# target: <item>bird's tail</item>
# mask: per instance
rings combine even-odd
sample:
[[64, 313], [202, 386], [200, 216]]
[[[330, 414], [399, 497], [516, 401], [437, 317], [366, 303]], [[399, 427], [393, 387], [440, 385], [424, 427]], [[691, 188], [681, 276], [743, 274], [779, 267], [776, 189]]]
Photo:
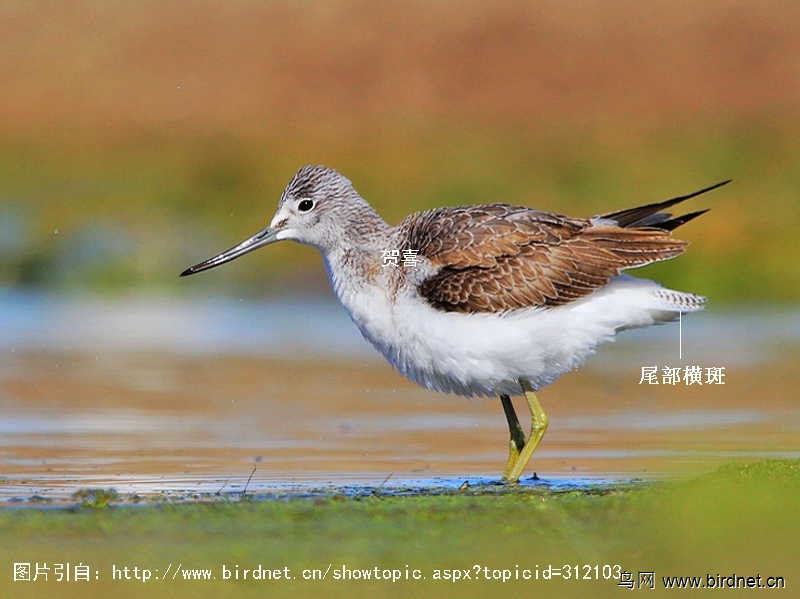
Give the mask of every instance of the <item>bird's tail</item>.
[[678, 320], [679, 314], [699, 311], [703, 309], [706, 301], [705, 297], [689, 293], [676, 291], [665, 288], [654, 281], [623, 275], [611, 279], [607, 286], [594, 292], [589, 298], [575, 302], [574, 311], [592, 311], [595, 319], [618, 332], [624, 330], [672, 322]]

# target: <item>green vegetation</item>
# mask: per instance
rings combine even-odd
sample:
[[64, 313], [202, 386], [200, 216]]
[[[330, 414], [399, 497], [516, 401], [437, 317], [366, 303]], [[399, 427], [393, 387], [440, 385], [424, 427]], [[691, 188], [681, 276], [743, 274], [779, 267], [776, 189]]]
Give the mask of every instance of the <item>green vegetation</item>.
[[[648, 274], [668, 284], [723, 300], [800, 300], [800, 264], [784, 257], [800, 253], [800, 240], [792, 228], [798, 217], [800, 132], [764, 123], [679, 130], [655, 130], [628, 138], [579, 128], [540, 130], [462, 130], [443, 128], [377, 130], [327, 139], [265, 130], [261, 135], [168, 133], [109, 141], [64, 134], [46, 141], [38, 137], [7, 139], [0, 146], [0, 236], [4, 258], [0, 270], [0, 285], [121, 292], [171, 289], [201, 291], [209, 284], [177, 279], [177, 273], [190, 264], [232, 245], [268, 223], [282, 190], [297, 167], [312, 161], [341, 169], [389, 222], [397, 222], [409, 212], [447, 204], [506, 201], [574, 215], [587, 215], [679, 195], [731, 177], [735, 183], [708, 196], [694, 200], [687, 210], [710, 207], [713, 211], [679, 232], [694, 245], [683, 258], [653, 267]], [[283, 243], [266, 251], [248, 265], [214, 273], [214, 291], [269, 293], [298, 275], [323, 289], [324, 273], [314, 252]]]
[[[6, 586], [13, 562], [81, 563], [90, 567], [93, 580], [60, 585], [58, 596], [141, 596], [166, 589], [174, 597], [218, 596], [227, 597], [285, 596], [344, 596], [358, 591], [372, 596], [395, 597], [436, 593], [446, 596], [478, 597], [490, 592], [526, 596], [613, 596], [621, 591], [614, 581], [602, 579], [602, 565], [618, 565], [637, 579], [637, 572], [654, 572], [656, 588], [663, 588], [662, 576], [758, 576], [783, 576], [788, 590], [800, 580], [796, 557], [800, 526], [800, 462], [772, 461], [751, 465], [732, 465], [690, 481], [554, 492], [538, 486], [511, 491], [494, 487], [437, 495], [396, 496], [388, 494], [260, 501], [126, 507], [107, 509], [17, 509], [0, 512], [1, 560]], [[402, 581], [342, 581], [333, 576], [342, 569], [399, 570]], [[186, 582], [181, 575], [161, 581], [168, 566], [172, 572], [181, 569], [210, 569], [215, 580]], [[55, 582], [15, 584], [16, 597], [38, 597], [52, 592]], [[285, 567], [295, 579], [242, 580], [243, 570], [260, 568], [285, 573]], [[581, 580], [543, 579], [545, 569], [580, 566]], [[470, 571], [473, 580], [435, 581], [436, 570]], [[484, 569], [510, 572], [512, 579], [504, 583], [485, 579]], [[326, 580], [303, 581], [303, 570], [326, 570], [331, 566]], [[425, 580], [405, 580], [406, 571], [419, 570]], [[528, 569], [533, 577], [538, 568], [540, 580], [516, 580]], [[140, 578], [146, 570], [152, 578], [147, 584], [135, 578], [135, 567]], [[584, 580], [584, 575], [595, 576], [594, 566], [599, 566], [601, 580]], [[131, 580], [121, 580], [126, 566]], [[224, 565], [231, 577], [224, 581]]]
[[76, 501], [79, 506], [87, 508], [99, 509], [103, 509], [108, 507], [119, 499], [119, 495], [115, 489], [93, 489], [81, 489], [77, 491], [72, 495], [72, 499]]

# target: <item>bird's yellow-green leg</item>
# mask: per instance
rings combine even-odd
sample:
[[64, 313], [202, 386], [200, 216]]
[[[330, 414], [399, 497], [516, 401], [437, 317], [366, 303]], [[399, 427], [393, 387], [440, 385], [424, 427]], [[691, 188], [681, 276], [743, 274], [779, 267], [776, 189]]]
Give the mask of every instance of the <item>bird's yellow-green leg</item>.
[[520, 378], [520, 384], [527, 400], [531, 415], [531, 430], [530, 435], [508, 476], [503, 478], [510, 483], [517, 483], [526, 466], [545, 433], [548, 425], [548, 419], [541, 406], [529, 381], [524, 378]]
[[508, 462], [503, 474], [502, 480], [507, 481], [526, 443], [525, 437], [509, 395], [501, 395], [500, 397], [508, 424], [510, 433], [509, 452]]

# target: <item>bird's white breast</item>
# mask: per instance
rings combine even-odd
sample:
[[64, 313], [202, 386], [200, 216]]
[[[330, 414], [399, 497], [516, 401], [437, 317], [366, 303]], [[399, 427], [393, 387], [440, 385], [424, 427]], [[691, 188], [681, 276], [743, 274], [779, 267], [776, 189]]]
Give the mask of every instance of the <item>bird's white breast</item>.
[[626, 276], [616, 277], [605, 287], [582, 299], [557, 308], [520, 310], [503, 314], [446, 312], [433, 308], [418, 295], [413, 285], [401, 286], [393, 293], [387, 276], [368, 278], [333, 271], [328, 269], [337, 296], [362, 334], [405, 376], [428, 389], [468, 396], [478, 395], [521, 394], [519, 379], [525, 376], [536, 389], [547, 385], [566, 372], [580, 365], [601, 343], [613, 340], [617, 331], [670, 321], [677, 318], [678, 310], [689, 311], [686, 306], [678, 307], [685, 295], [667, 290], [653, 282]]

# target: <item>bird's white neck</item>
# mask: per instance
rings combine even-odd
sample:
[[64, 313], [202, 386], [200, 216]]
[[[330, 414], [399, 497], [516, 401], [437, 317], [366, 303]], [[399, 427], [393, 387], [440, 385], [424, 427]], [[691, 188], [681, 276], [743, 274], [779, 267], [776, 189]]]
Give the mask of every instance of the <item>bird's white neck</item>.
[[368, 330], [370, 321], [390, 317], [392, 299], [398, 282], [395, 278], [400, 275], [399, 269], [385, 268], [384, 263], [384, 252], [394, 248], [385, 246], [393, 244], [394, 235], [391, 226], [382, 221], [381, 229], [372, 228], [369, 234], [361, 236], [358, 244], [351, 243], [343, 244], [332, 250], [323, 253], [326, 268], [333, 288], [338, 299], [365, 336], [372, 340]]

